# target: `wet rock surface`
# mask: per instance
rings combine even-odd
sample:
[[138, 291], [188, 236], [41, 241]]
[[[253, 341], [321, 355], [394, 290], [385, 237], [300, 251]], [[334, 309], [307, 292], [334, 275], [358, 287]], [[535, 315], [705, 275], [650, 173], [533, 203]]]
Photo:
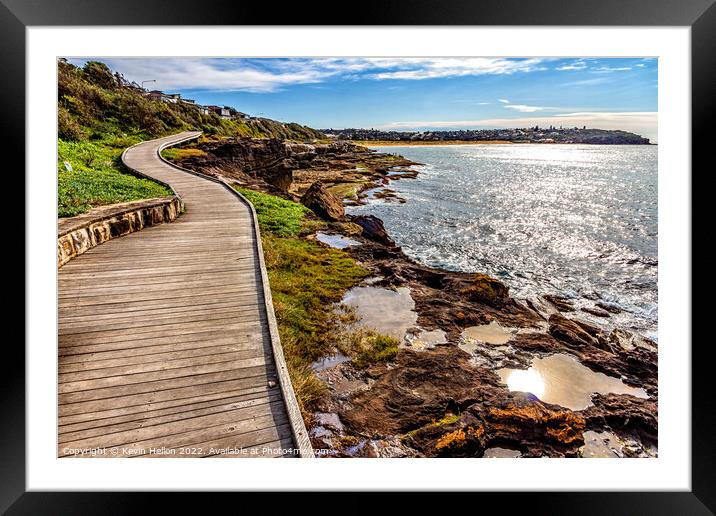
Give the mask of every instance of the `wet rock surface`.
[[[620, 456], [652, 456], [656, 453], [657, 347], [653, 341], [620, 329], [609, 330], [580, 319], [568, 300], [540, 299], [531, 303], [510, 299], [508, 289], [495, 278], [440, 270], [414, 263], [396, 247], [369, 240], [347, 251], [376, 274], [378, 287], [409, 286], [417, 314], [417, 324], [427, 331], [441, 330], [447, 339], [426, 349], [401, 348], [395, 361], [357, 374], [347, 362], [332, 371], [335, 385], [347, 386], [347, 381], [335, 381], [339, 377], [349, 377], [354, 384], [339, 393], [330, 385], [326, 405], [336, 412], [345, 425], [344, 433], [372, 443], [399, 438], [401, 456], [482, 457], [487, 449], [503, 447], [514, 451], [505, 456], [538, 457], [580, 457], [585, 447], [584, 432], [589, 431], [613, 433], [626, 447]], [[527, 369], [534, 359], [562, 353], [568, 354], [588, 368], [645, 390], [651, 397], [646, 400], [627, 395], [593, 395], [591, 406], [581, 411], [542, 402], [531, 394], [510, 391], [495, 372], [502, 367]], [[472, 327], [509, 328], [509, 339], [478, 338], [471, 349], [465, 347], [465, 330]], [[348, 453], [339, 440], [332, 441], [333, 451], [342, 456], [366, 456], [364, 451]]]
[[634, 437], [643, 444], [656, 448], [658, 432], [657, 402], [652, 399], [642, 399], [627, 395], [617, 395], [613, 394], [605, 395], [596, 394], [592, 399], [592, 406], [582, 412], [589, 429], [600, 430], [607, 428], [620, 435]]
[[371, 215], [351, 216], [351, 221], [362, 228], [362, 236], [369, 239], [391, 247], [395, 247], [395, 244], [388, 234], [384, 227], [383, 222], [377, 217]]
[[[508, 289], [495, 278], [430, 268], [413, 262], [396, 247], [366, 240], [360, 247], [351, 247], [347, 251], [376, 274], [375, 285], [387, 287], [408, 286], [414, 302], [418, 325], [426, 331], [440, 330], [447, 338], [426, 348], [401, 347], [395, 361], [357, 372], [349, 361], [323, 374], [331, 381], [323, 407], [336, 413], [344, 425], [342, 435], [366, 444], [345, 446], [340, 438], [331, 439], [328, 456], [369, 456], [484, 457], [487, 449], [502, 448], [512, 450], [505, 457], [579, 457], [597, 453], [594, 442], [585, 446], [585, 432], [607, 433], [619, 441], [619, 457], [656, 456], [657, 398], [657, 343], [619, 328], [610, 330], [582, 320], [567, 301], [557, 304], [567, 311], [562, 314], [553, 300], [541, 299], [528, 303], [509, 298]], [[644, 388], [650, 399], [621, 394], [593, 394], [590, 407], [580, 411], [539, 401], [534, 395], [508, 389], [496, 372], [503, 367], [527, 369], [535, 358], [557, 355], [567, 354], [589, 369], [623, 381], [627, 385]], [[474, 347], [466, 350], [464, 330], [473, 327], [502, 328], [509, 338], [480, 337], [473, 339]], [[475, 296], [475, 286], [482, 293]]]
[[[505, 457], [655, 456], [657, 448], [657, 343], [608, 324], [619, 308], [598, 300], [587, 310], [576, 308], [569, 298], [551, 294], [523, 301], [510, 297], [508, 287], [499, 280], [483, 274], [446, 271], [419, 264], [406, 256], [390, 237], [379, 218], [370, 215], [341, 217], [335, 203], [317, 202], [318, 213], [328, 204], [336, 211], [319, 215], [331, 220], [331, 231], [361, 243], [344, 249], [374, 274], [370, 285], [390, 289], [409, 288], [417, 328], [409, 330], [394, 359], [359, 370], [347, 357], [326, 361], [314, 372], [328, 389], [308, 424], [311, 440], [319, 457]], [[326, 191], [355, 203], [365, 202], [367, 189], [386, 186], [391, 180], [415, 177], [417, 172], [406, 167], [412, 163], [345, 142], [326, 144], [298, 144], [268, 140], [244, 139], [226, 142], [209, 142], [199, 145], [207, 154], [187, 159], [182, 165], [205, 173], [226, 175], [247, 186], [299, 201], [320, 180], [320, 192]], [[543, 402], [533, 394], [510, 390], [497, 373], [500, 368], [528, 369], [535, 360], [558, 354], [568, 355], [585, 367], [646, 391], [648, 400], [625, 394], [592, 394], [589, 406], [581, 411]], [[473, 327], [504, 328], [507, 338], [484, 337], [479, 331], [473, 339], [465, 329]], [[427, 345], [419, 345], [420, 334], [434, 336]], [[389, 189], [378, 202], [396, 200]]]

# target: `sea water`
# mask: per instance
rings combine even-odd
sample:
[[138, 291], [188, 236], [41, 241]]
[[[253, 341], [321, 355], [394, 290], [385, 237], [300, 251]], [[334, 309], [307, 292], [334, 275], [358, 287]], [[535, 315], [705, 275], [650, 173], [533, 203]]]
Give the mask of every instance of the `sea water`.
[[408, 202], [402, 204], [376, 199], [363, 206], [351, 207], [349, 213], [373, 214], [383, 219], [388, 232], [410, 257], [425, 264], [450, 270], [489, 273], [509, 285], [512, 296], [524, 298], [550, 293], [557, 293], [572, 298], [577, 306], [592, 306], [599, 301], [621, 308], [623, 312], [613, 316], [607, 321], [657, 339], [657, 146], [521, 144], [500, 145], [428, 146], [407, 146], [375, 148], [379, 152], [397, 153], [422, 164], [418, 178], [393, 181], [390, 187]]

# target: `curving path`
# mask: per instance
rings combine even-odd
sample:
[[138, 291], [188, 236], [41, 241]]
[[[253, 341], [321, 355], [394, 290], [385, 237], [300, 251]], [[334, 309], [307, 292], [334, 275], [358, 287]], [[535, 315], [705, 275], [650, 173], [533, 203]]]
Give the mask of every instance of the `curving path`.
[[[274, 449], [298, 448], [304, 458], [313, 456], [286, 371], [278, 338], [253, 211], [249, 204], [223, 184], [177, 169], [158, 158], [160, 148], [196, 137], [201, 133], [188, 132], [131, 146], [122, 157], [127, 167], [170, 185], [184, 201], [187, 212], [172, 223], [154, 226], [107, 242], [70, 261], [58, 271], [59, 349], [58, 456], [89, 456], [91, 449], [100, 448], [108, 456], [275, 456]], [[228, 449], [245, 450], [230, 455], [218, 453]]]

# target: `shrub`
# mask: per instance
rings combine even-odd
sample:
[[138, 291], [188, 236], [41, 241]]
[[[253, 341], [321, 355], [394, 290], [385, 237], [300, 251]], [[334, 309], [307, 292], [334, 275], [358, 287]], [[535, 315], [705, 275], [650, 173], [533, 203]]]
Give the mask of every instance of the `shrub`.
[[87, 81], [102, 88], [109, 89], [113, 89], [118, 86], [114, 75], [104, 62], [92, 61], [88, 61], [84, 66], [83, 71]]
[[60, 106], [58, 109], [58, 135], [60, 139], [72, 141], [84, 140], [86, 136], [81, 127], [70, 114], [66, 108]]

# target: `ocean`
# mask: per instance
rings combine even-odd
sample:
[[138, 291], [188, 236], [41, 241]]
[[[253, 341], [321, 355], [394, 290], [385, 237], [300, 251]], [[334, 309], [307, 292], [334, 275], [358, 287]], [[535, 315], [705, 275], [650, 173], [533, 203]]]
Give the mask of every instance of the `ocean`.
[[382, 219], [389, 233], [408, 256], [423, 264], [458, 271], [487, 273], [500, 279], [509, 286], [512, 295], [518, 298], [557, 293], [571, 298], [578, 308], [592, 306], [597, 300], [624, 310], [608, 319], [596, 319], [581, 311], [580, 317], [630, 329], [657, 340], [658, 221], [657, 216], [657, 146], [512, 144], [507, 145], [408, 146], [375, 148], [380, 152], [397, 153], [422, 164], [417, 178], [392, 181], [389, 187], [406, 200], [403, 204], [385, 199], [371, 199], [368, 204], [347, 209], [351, 214], [373, 214]]

